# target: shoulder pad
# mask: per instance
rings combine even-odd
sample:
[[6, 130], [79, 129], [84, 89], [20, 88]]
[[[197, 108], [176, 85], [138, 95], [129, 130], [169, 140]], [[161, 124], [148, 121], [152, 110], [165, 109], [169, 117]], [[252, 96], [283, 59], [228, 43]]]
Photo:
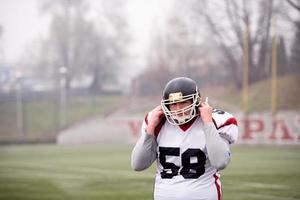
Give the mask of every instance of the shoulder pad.
[[233, 124], [237, 126], [237, 121], [235, 117], [229, 113], [218, 109], [213, 109], [213, 111], [212, 115], [213, 121], [217, 129], [219, 129], [225, 126]]

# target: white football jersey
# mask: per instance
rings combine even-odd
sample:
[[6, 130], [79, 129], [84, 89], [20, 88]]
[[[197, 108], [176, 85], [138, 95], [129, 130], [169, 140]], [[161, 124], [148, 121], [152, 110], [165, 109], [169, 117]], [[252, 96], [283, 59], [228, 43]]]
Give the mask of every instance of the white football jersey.
[[[209, 158], [206, 149], [206, 143], [203, 128], [203, 123], [200, 117], [198, 117], [190, 123], [179, 126], [172, 125], [165, 120], [156, 128], [157, 152], [157, 166], [154, 191], [154, 199], [159, 200], [187, 200], [187, 198], [193, 200], [207, 199], [214, 200], [219, 200], [221, 197], [221, 184], [219, 180], [219, 174], [217, 169], [210, 165]], [[237, 122], [231, 114], [215, 109], [213, 112], [213, 121], [220, 135], [231, 143], [236, 142], [238, 135]], [[147, 115], [144, 122], [147, 124]]]

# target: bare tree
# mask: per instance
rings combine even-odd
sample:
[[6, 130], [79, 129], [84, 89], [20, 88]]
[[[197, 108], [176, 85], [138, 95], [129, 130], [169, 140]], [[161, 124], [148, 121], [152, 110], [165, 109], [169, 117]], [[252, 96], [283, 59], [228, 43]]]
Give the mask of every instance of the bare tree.
[[300, 73], [300, 56], [299, 58], [300, 52], [300, 21], [299, 19], [298, 23], [295, 23], [296, 27], [296, 31], [291, 49], [290, 64], [292, 72], [295, 72]]
[[51, 66], [55, 68], [56, 74], [59, 70], [59, 68], [63, 67], [67, 68], [66, 79], [67, 88], [69, 88], [70, 81], [75, 77], [81, 74], [86, 67], [88, 60], [87, 50], [89, 47], [89, 36], [93, 30], [93, 24], [86, 19], [85, 16], [88, 10], [88, 5], [84, 1], [78, 0], [65, 0], [61, 1], [46, 1], [43, 5], [42, 10], [50, 13], [51, 19], [49, 39], [48, 45], [51, 47], [46, 49], [49, 51], [45, 52], [50, 57], [52, 62]]
[[90, 56], [91, 71], [94, 76], [92, 85], [92, 89], [97, 90], [101, 90], [102, 85], [107, 82], [111, 84], [118, 82], [118, 77], [121, 72], [122, 68], [124, 64], [124, 60], [127, 56], [127, 48], [130, 38], [128, 32], [128, 27], [124, 11], [126, 1], [116, 0], [112, 1], [102, 1], [102, 10], [98, 14], [98, 21], [94, 24], [96, 24], [96, 34], [91, 37], [92, 46]]
[[158, 33], [153, 39], [152, 44], [151, 55], [149, 61], [150, 67], [164, 65], [172, 75], [178, 75], [191, 76], [199, 82], [205, 80], [210, 84], [233, 83], [239, 90], [242, 86], [242, 81], [243, 62], [245, 46], [245, 38], [247, 43], [249, 74], [249, 82], [252, 83], [269, 77], [271, 70], [271, 55], [272, 39], [275, 34], [280, 38], [279, 43], [278, 57], [280, 66], [280, 73], [284, 74], [289, 71], [287, 58], [285, 50], [285, 38], [286, 34], [280, 34], [279, 28], [275, 27], [274, 22], [280, 27], [285, 22], [281, 14], [289, 10], [285, 5], [283, 9], [283, 2], [270, 0], [266, 1], [246, 1], [248, 0], [234, 1], [227, 0], [221, 1], [209, 1], [187, 0], [184, 4], [179, 0], [174, 2], [174, 11], [170, 16], [165, 25], [166, 29]]
[[[271, 21], [274, 10], [273, 0], [268, 1], [250, 2], [245, 0], [241, 1], [232, 1], [226, 0], [222, 5], [213, 5], [215, 12], [210, 9], [208, 3], [202, 4], [194, 2], [193, 7], [193, 11], [199, 13], [200, 17], [204, 16], [206, 20], [208, 29], [217, 42], [226, 59], [226, 65], [231, 73], [236, 86], [241, 89], [242, 83], [241, 75], [243, 59], [244, 38], [247, 31], [248, 55], [248, 63], [250, 70], [250, 75], [249, 79], [250, 83], [265, 78], [269, 75], [270, 58], [270, 39]], [[220, 14], [219, 18], [215, 18], [216, 11]]]
[[[300, 71], [300, 57], [299, 59], [300, 51], [300, 19], [298, 18], [298, 20], [294, 20], [293, 22], [296, 28], [294, 37], [291, 49], [290, 64], [290, 65], [292, 72], [296, 72], [299, 73]], [[293, 0], [287, 0], [288, 4], [297, 11], [298, 15], [299, 18], [300, 15], [300, 0], [296, 0], [292, 1]]]
[[291, 71], [288, 61], [288, 58], [286, 48], [284, 37], [280, 36], [278, 41], [277, 56], [278, 74], [280, 76], [290, 73]]
[[192, 78], [198, 82], [203, 86], [224, 83], [224, 78], [228, 72], [224, 68], [224, 63], [216, 63], [217, 59], [226, 61], [227, 57], [223, 58], [222, 53], [217, 47], [216, 42], [211, 37], [212, 34], [207, 34], [205, 27], [206, 19], [194, 10], [192, 3], [202, 4], [198, 0], [197, 2], [189, 1], [182, 5], [182, 1], [174, 1], [173, 7], [172, 11], [167, 19], [163, 30], [154, 35], [151, 48], [151, 56], [149, 60], [149, 64], [151, 67], [156, 66], [161, 66], [161, 62], [174, 76], [187, 76]]
[[45, 42], [50, 46], [45, 45], [44, 48], [47, 57], [42, 59], [43, 63], [47, 63], [58, 71], [58, 68], [63, 67], [67, 68], [67, 86], [72, 79], [85, 75], [91, 76], [93, 80], [91, 87], [93, 90], [100, 91], [104, 83], [108, 81], [112, 82], [116, 80], [118, 75], [118, 70], [122, 64], [128, 39], [126, 32], [126, 20], [121, 11], [125, 2], [116, 0], [112, 1], [101, 1], [101, 8], [98, 8], [98, 16], [94, 19], [87, 19], [90, 10], [87, 1], [77, 0], [58, 0], [56, 1], [47, 1], [43, 5], [43, 10], [48, 12], [51, 17], [50, 34], [49, 41]]
[[300, 12], [300, 0], [293, 0], [295, 1], [291, 0], [287, 0], [288, 3], [295, 9], [299, 12]]

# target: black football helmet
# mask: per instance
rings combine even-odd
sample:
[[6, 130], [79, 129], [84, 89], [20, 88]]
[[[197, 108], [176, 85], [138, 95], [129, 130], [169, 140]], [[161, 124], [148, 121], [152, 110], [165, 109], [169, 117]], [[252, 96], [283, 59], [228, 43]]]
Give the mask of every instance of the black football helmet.
[[[200, 93], [199, 93], [196, 82], [189, 78], [183, 77], [179, 77], [173, 79], [167, 83], [163, 91], [163, 98], [161, 104], [163, 111], [167, 119], [171, 124], [175, 125], [179, 125], [184, 124], [192, 120], [197, 114], [197, 107], [200, 105], [201, 99]], [[181, 109], [172, 111], [170, 109], [170, 105], [176, 103], [183, 102], [186, 101], [191, 101], [191, 104]]]

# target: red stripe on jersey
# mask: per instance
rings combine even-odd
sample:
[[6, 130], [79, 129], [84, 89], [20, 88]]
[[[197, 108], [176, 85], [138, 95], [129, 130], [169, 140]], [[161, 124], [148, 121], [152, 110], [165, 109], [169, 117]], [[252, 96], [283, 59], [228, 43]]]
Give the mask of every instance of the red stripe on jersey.
[[218, 129], [217, 124], [213, 118], [212, 119], [214, 124], [216, 128], [217, 129]]
[[213, 118], [213, 122], [215, 126], [217, 130], [218, 129], [219, 129], [225, 126], [233, 124], [237, 126], [237, 120], [236, 119], [232, 117], [233, 118], [229, 118], [225, 123], [218, 127], [217, 128], [217, 124]]
[[166, 119], [167, 118], [163, 117], [160, 122], [156, 127], [154, 133], [155, 133], [155, 137], [157, 138], [159, 134], [162, 127], [166, 121]]
[[219, 129], [225, 126], [233, 124], [237, 126], [237, 120], [234, 118], [229, 118], [225, 123], [218, 128]]
[[217, 181], [218, 181], [218, 176], [215, 174], [213, 175], [215, 179], [215, 183], [217, 191], [218, 196], [218, 200], [221, 200], [221, 188]]
[[147, 126], [148, 124], [148, 112], [147, 115], [146, 115], [144, 120], [145, 122]]

